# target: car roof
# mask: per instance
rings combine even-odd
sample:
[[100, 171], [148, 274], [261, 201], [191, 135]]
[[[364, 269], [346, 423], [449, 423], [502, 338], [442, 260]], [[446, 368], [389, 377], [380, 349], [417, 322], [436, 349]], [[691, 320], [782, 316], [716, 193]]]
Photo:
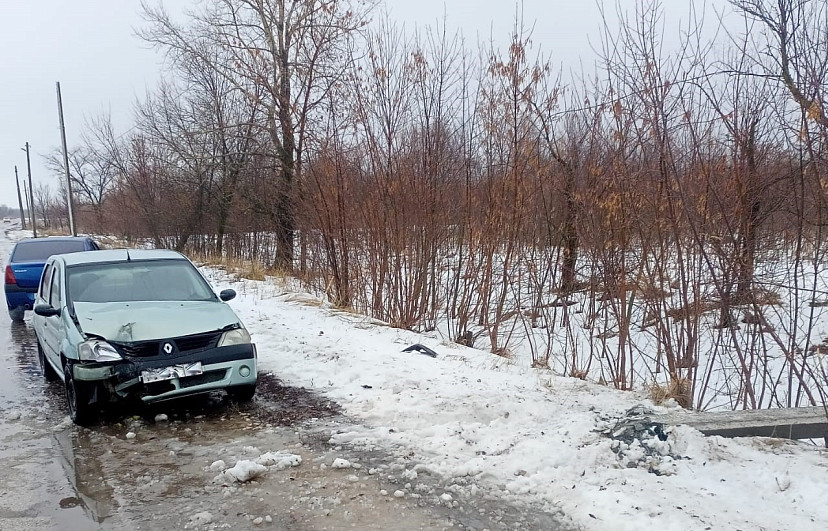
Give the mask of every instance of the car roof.
[[159, 260], [164, 259], [187, 260], [185, 256], [175, 251], [164, 249], [109, 249], [105, 250], [87, 251], [61, 255], [55, 255], [68, 266], [87, 264], [104, 263], [112, 263], [132, 261]]
[[48, 237], [30, 238], [24, 238], [18, 241], [16, 245], [23, 244], [48, 244], [49, 242], [60, 241], [89, 241], [93, 240], [89, 237], [83, 236], [46, 236]]

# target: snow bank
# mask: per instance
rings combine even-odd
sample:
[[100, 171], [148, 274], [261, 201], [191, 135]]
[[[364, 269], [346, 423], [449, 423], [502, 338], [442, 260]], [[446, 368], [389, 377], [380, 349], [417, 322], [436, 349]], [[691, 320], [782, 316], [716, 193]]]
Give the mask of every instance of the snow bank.
[[[271, 371], [291, 385], [312, 388], [341, 404], [347, 417], [357, 422], [329, 436], [332, 443], [365, 450], [381, 447], [403, 459], [409, 469], [442, 476], [455, 503], [479, 494], [504, 498], [515, 504], [530, 503], [564, 514], [583, 529], [637, 530], [647, 528], [683, 531], [694, 529], [819, 529], [828, 519], [828, 505], [823, 502], [828, 488], [828, 455], [820, 446], [776, 440], [706, 438], [690, 428], [678, 427], [668, 431], [666, 441], [641, 438], [622, 443], [604, 435], [627, 410], [648, 402], [644, 395], [554, 375], [550, 371], [521, 366], [508, 359], [454, 344], [435, 334], [424, 335], [383, 326], [368, 318], [306, 304], [307, 296], [297, 297], [271, 282], [241, 281], [233, 285], [239, 295], [230, 303], [246, 324], [258, 346], [260, 370]], [[437, 359], [401, 350], [418, 342], [437, 352]], [[222, 271], [205, 270], [217, 289], [231, 281]]]

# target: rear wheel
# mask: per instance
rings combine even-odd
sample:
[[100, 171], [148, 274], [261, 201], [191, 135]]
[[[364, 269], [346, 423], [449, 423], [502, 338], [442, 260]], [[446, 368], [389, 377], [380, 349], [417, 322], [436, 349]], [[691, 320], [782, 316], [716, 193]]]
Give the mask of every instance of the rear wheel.
[[91, 389], [88, 383], [83, 382], [79, 382], [74, 379], [72, 363], [67, 361], [64, 366], [64, 380], [66, 396], [71, 420], [76, 424], [81, 425], [88, 425], [94, 418], [94, 411], [90, 403]]
[[25, 311], [23, 307], [18, 307], [14, 309], [9, 309], [9, 316], [13, 322], [23, 322], [24, 318]]
[[227, 392], [230, 399], [239, 402], [249, 402], [255, 394], [256, 390], [256, 384], [235, 386], [227, 388]]
[[45, 357], [45, 353], [39, 341], [37, 343], [39, 365], [41, 374], [46, 381], [54, 381], [58, 379], [58, 375], [54, 370]]

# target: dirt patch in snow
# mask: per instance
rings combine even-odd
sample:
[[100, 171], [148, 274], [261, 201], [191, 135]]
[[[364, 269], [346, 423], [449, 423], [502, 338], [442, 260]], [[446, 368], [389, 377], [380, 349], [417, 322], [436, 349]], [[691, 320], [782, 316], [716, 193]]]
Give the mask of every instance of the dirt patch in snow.
[[260, 373], [258, 379], [256, 402], [250, 404], [251, 411], [261, 420], [275, 425], [286, 426], [313, 419], [318, 419], [331, 417], [340, 413], [341, 409], [338, 404], [323, 398], [304, 388], [287, 386], [279, 379], [270, 373]]

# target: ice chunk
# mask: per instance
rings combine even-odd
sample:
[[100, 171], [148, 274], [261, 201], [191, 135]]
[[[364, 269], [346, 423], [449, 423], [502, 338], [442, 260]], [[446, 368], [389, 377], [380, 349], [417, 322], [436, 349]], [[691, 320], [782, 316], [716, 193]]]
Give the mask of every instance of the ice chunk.
[[276, 452], [270, 452], [263, 454], [254, 461], [259, 464], [268, 467], [273, 466], [280, 470], [286, 468], [299, 466], [302, 462], [301, 456], [283, 451], [278, 451]]
[[213, 520], [213, 517], [211, 513], [206, 511], [202, 511], [191, 516], [188, 523], [184, 528], [196, 528], [210, 524]]
[[253, 461], [247, 460], [243, 460], [237, 462], [233, 467], [226, 470], [214, 479], [218, 482], [247, 482], [266, 473], [267, 469], [266, 467]]

